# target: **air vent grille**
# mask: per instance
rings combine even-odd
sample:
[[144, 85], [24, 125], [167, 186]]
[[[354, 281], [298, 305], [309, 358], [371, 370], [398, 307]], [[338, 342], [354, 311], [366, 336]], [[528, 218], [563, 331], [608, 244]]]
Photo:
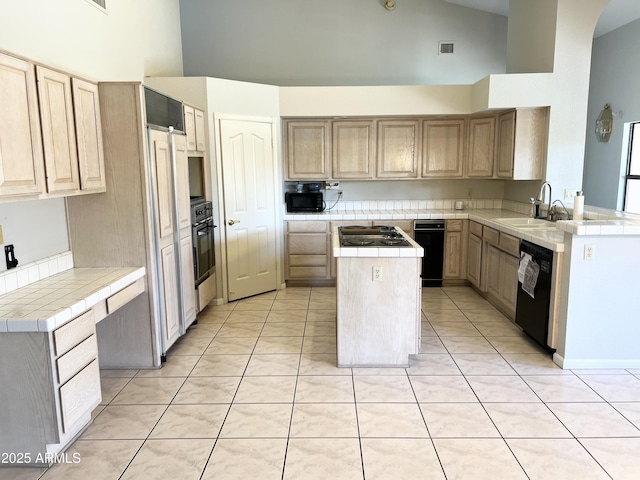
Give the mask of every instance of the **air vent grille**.
[[454, 54], [454, 42], [448, 41], [442, 41], [440, 42], [439, 43], [439, 50], [438, 48], [439, 55], [452, 54]]

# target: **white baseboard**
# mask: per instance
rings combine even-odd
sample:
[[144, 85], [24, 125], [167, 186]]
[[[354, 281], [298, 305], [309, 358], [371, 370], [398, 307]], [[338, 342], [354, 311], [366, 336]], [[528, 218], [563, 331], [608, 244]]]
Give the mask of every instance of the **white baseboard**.
[[563, 369], [640, 369], [640, 359], [567, 359], [555, 352], [553, 356], [553, 361]]

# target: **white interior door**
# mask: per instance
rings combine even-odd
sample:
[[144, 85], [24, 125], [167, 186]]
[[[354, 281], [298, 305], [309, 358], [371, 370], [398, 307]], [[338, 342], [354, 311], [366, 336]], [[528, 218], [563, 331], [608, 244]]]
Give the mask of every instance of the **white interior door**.
[[228, 286], [228, 299], [233, 300], [277, 289], [277, 260], [276, 245], [274, 164], [271, 123], [242, 120], [220, 119], [221, 153], [224, 195]]

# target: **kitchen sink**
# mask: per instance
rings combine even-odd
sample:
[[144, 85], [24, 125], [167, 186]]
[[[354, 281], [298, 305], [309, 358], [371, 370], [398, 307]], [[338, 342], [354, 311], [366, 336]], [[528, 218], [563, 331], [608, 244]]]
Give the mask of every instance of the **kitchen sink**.
[[555, 229], [556, 227], [555, 223], [543, 219], [529, 218], [496, 218], [495, 221], [504, 225], [509, 226], [520, 229]]

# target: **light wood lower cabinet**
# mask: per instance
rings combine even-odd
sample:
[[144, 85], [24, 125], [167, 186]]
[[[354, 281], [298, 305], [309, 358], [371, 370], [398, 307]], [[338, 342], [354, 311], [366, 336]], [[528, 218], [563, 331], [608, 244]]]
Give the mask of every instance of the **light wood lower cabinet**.
[[515, 320], [515, 314], [517, 299], [518, 277], [517, 273], [519, 265], [519, 258], [493, 245], [489, 244], [486, 250], [486, 281], [487, 293], [491, 301], [510, 318]]
[[183, 304], [185, 320], [185, 328], [192, 324], [196, 317], [197, 312], [196, 297], [197, 292], [195, 288], [193, 250], [192, 238], [189, 230], [189, 235], [182, 238], [180, 242], [181, 253], [182, 277], [182, 286]]
[[164, 317], [163, 332], [165, 347], [165, 351], [175, 342], [180, 335], [180, 317], [178, 300], [175, 295], [178, 290], [175, 251], [174, 245], [170, 244], [161, 250], [161, 257], [162, 279], [164, 303]]
[[468, 239], [467, 262], [467, 278], [472, 285], [481, 290], [481, 273], [482, 251], [482, 238], [470, 233]]
[[93, 311], [89, 310], [53, 332], [21, 332], [0, 334], [0, 363], [4, 368], [0, 369], [0, 382], [4, 387], [1, 396], [4, 408], [0, 409], [0, 452], [18, 452], [29, 457], [26, 463], [46, 465], [48, 461], [43, 458], [44, 454], [61, 452], [82, 430], [91, 420], [91, 411], [102, 401], [95, 326]]
[[463, 280], [466, 278], [467, 252], [467, 236], [468, 220], [458, 219], [453, 220], [446, 220], [444, 253], [443, 280]]
[[285, 231], [285, 280], [308, 280], [327, 279], [329, 275], [329, 222], [323, 221], [292, 221], [286, 222]]

